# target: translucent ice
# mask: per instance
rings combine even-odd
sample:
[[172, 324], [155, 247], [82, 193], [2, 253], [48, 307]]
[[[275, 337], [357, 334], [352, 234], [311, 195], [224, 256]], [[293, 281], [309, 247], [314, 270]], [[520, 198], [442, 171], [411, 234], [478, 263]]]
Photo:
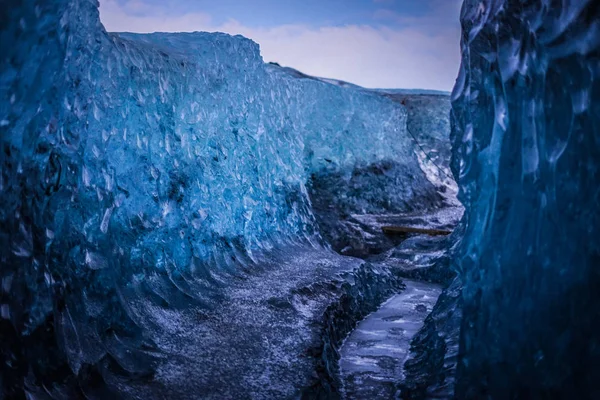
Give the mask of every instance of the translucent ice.
[[[92, 381], [109, 369], [146, 377], [156, 359], [148, 333], [158, 325], [164, 330], [176, 330], [178, 320], [166, 310], [196, 302], [209, 310], [231, 277], [253, 269], [259, 253], [293, 243], [322, 244], [307, 187], [313, 176], [329, 176], [346, 210], [362, 210], [423, 208], [438, 201], [436, 191], [419, 167], [412, 140], [406, 133], [406, 109], [381, 95], [290, 75], [264, 64], [256, 43], [239, 36], [201, 33], [136, 35], [107, 33], [100, 24], [96, 0], [12, 0], [0, 16], [0, 164], [0, 249], [2, 290], [1, 321], [3, 358], [15, 361], [3, 365], [3, 384], [16, 394], [15, 382], [65, 397], [76, 396], [66, 389], [71, 372]], [[373, 205], [375, 183], [382, 183], [380, 204]], [[152, 321], [142, 318], [154, 309], [159, 310]]]
[[461, 353], [456, 396], [462, 399], [499, 398], [596, 398], [600, 395], [599, 296], [600, 234], [600, 62], [600, 3], [596, 1], [484, 1], [466, 0], [462, 12], [462, 65], [453, 96], [454, 172], [459, 181], [461, 201], [465, 204], [466, 231], [458, 261], [464, 283], [464, 316], [461, 335]]

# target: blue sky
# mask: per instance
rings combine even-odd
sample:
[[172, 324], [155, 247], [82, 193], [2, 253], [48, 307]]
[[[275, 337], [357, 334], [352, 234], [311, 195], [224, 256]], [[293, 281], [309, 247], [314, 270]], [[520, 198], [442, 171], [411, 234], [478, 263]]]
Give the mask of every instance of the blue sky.
[[234, 34], [241, 34], [259, 42], [264, 61], [275, 61], [313, 75], [346, 80], [366, 87], [419, 88], [451, 90], [459, 67], [459, 40], [460, 36], [459, 13], [462, 0], [100, 0], [101, 20], [109, 31], [151, 32], [156, 31], [219, 31]]

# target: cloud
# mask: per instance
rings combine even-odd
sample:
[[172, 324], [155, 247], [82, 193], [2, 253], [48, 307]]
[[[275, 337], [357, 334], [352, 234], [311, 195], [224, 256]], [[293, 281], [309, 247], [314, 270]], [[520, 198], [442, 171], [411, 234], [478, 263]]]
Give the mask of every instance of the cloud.
[[174, 16], [166, 14], [164, 7], [157, 6], [148, 4], [138, 0], [121, 3], [114, 0], [101, 0], [100, 5], [100, 14], [101, 20], [107, 30], [114, 32], [135, 32], [140, 33], [163, 32], [179, 32], [211, 30], [212, 26], [212, 20], [210, 15], [196, 12], [192, 12]]
[[434, 34], [443, 31], [452, 31], [459, 32], [459, 16], [463, 0], [429, 0], [427, 3], [426, 12], [422, 15], [409, 15], [387, 8], [380, 8], [376, 10], [373, 15], [375, 20], [391, 22], [401, 27], [406, 26], [418, 27], [422, 31]]
[[341, 79], [367, 87], [408, 88], [424, 88], [444, 90], [451, 90], [457, 73], [460, 59], [458, 22], [445, 28], [437, 26], [435, 30], [422, 29], [424, 23], [432, 24], [424, 19], [408, 19], [398, 29], [384, 26], [358, 25], [314, 27], [302, 25], [287, 25], [259, 28], [246, 26], [239, 21], [231, 20], [223, 24], [214, 24], [209, 15], [196, 12], [165, 16], [165, 12], [159, 12], [152, 6], [146, 6], [138, 0], [122, 4], [114, 0], [101, 0], [101, 19], [108, 31], [127, 31], [144, 33], [158, 31], [170, 32], [193, 31], [223, 32], [243, 35], [259, 43], [264, 61], [274, 61], [312, 75]]

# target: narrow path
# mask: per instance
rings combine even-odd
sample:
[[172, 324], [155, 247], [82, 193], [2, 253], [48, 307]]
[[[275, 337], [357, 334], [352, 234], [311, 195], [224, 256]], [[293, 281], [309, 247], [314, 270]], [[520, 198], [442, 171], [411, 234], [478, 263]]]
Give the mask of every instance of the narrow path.
[[409, 354], [411, 340], [421, 327], [426, 316], [430, 313], [442, 290], [441, 286], [435, 284], [408, 280], [404, 280], [406, 288], [403, 292], [392, 297], [377, 310], [362, 321], [346, 340], [341, 348], [340, 370], [344, 394], [347, 399], [393, 399], [396, 391], [396, 384], [403, 376], [403, 366]]

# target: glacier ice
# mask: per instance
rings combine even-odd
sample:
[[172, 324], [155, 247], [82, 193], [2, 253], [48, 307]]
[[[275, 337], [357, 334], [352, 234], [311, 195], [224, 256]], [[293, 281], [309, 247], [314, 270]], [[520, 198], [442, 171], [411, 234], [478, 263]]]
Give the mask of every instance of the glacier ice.
[[465, 0], [462, 10], [462, 63], [452, 96], [452, 169], [459, 186], [459, 199], [465, 206], [464, 218], [453, 236], [452, 258], [459, 275], [443, 292], [421, 332], [412, 343], [412, 359], [406, 363], [407, 377], [402, 388], [402, 399], [443, 398], [474, 399], [590, 399], [600, 397], [597, 382], [600, 372], [598, 311], [600, 304], [599, 288], [598, 199], [600, 185], [598, 144], [600, 115], [599, 57], [600, 41], [598, 30], [600, 3], [586, 0], [565, 2], [504, 0], [496, 1]]
[[[98, 381], [122, 389], [132, 379], [143, 382], [153, 376], [182, 390], [182, 364], [194, 371], [194, 386], [209, 385], [218, 371], [240, 377], [228, 395], [247, 389], [287, 395], [298, 386], [281, 387], [291, 372], [302, 385], [314, 378], [301, 373], [315, 362], [296, 357], [288, 369], [274, 370], [270, 383], [257, 383], [262, 371], [235, 363], [236, 352], [222, 346], [224, 327], [214, 320], [258, 334], [254, 318], [264, 321], [277, 336], [299, 326], [305, 329], [288, 342], [275, 338], [271, 347], [249, 347], [246, 352], [269, 351], [269, 357], [287, 359], [278, 346], [288, 346], [290, 354], [301, 354], [303, 344], [317, 342], [325, 355], [335, 351], [328, 341], [313, 337], [327, 305], [349, 313], [347, 318], [335, 311], [321, 320], [330, 330], [334, 321], [342, 321], [334, 331], [323, 331], [337, 343], [357, 319], [402, 285], [389, 271], [341, 258], [328, 250], [313, 202], [327, 207], [320, 194], [335, 191], [336, 207], [344, 213], [417, 210], [433, 207], [444, 200], [421, 169], [413, 138], [406, 134], [407, 109], [379, 94], [298, 77], [262, 62], [257, 44], [243, 37], [209, 33], [151, 34], [108, 33], [101, 27], [96, 0], [11, 0], [0, 16], [0, 128], [1, 135], [0, 224], [2, 358], [12, 361], [2, 364], [3, 393], [60, 398], [81, 396], [106, 398]], [[190, 348], [182, 345], [196, 331], [196, 359], [185, 365]], [[358, 298], [335, 306], [334, 295]], [[198, 365], [204, 358], [222, 360], [222, 365]], [[328, 377], [332, 368], [327, 361], [320, 371]], [[277, 313], [285, 313], [287, 324], [276, 321]], [[282, 252], [297, 263], [273, 256]], [[314, 189], [320, 185], [330, 186], [320, 193]]]
[[464, 284], [463, 297], [464, 306], [460, 342], [461, 360], [458, 367], [456, 397], [463, 399], [499, 398], [525, 399], [570, 398], [599, 398], [600, 358], [598, 312], [600, 305], [599, 189], [600, 137], [600, 2], [584, 0], [556, 2], [540, 0], [526, 2], [513, 0], [487, 1], [465, 0], [462, 11], [462, 64], [453, 95], [453, 169], [460, 186], [459, 198], [465, 205], [465, 234], [456, 257]]
[[[452, 97], [451, 121], [447, 96], [438, 93], [416, 94], [403, 91], [370, 91], [342, 82], [309, 77], [291, 69], [263, 63], [257, 44], [240, 36], [202, 33], [136, 35], [105, 32], [99, 20], [96, 0], [9, 0], [0, 15], [0, 291], [0, 342], [2, 395], [36, 398], [178, 397], [324, 397], [336, 394], [336, 349], [358, 320], [403, 286], [400, 273], [449, 284], [413, 342], [412, 357], [406, 365], [405, 397], [451, 396], [456, 382], [456, 398], [598, 398], [598, 311], [599, 307], [598, 176], [600, 6], [597, 1], [466, 0], [463, 6], [462, 66]], [[467, 207], [461, 224], [451, 237], [434, 241], [412, 238], [395, 247], [374, 241], [378, 255], [367, 262], [337, 255], [328, 248], [367, 258], [372, 248], [362, 248], [355, 242], [371, 240], [365, 225], [380, 226], [379, 214], [399, 214], [455, 205], [449, 167], [458, 179], [459, 199]], [[436, 224], [452, 225], [456, 212], [432, 214]], [[444, 136], [451, 125], [453, 146], [451, 155]], [[400, 215], [398, 221], [416, 220], [421, 217]], [[451, 263], [460, 273], [452, 282]]]
[[416, 144], [415, 151], [422, 169], [430, 181], [443, 191], [449, 191], [444, 197], [453, 204], [458, 204], [455, 198], [458, 190], [450, 168], [451, 152], [451, 146], [449, 142], [450, 122], [450, 95], [443, 92], [425, 91], [421, 93], [413, 91], [390, 90], [384, 93], [389, 97], [405, 106], [407, 110], [407, 132]]

